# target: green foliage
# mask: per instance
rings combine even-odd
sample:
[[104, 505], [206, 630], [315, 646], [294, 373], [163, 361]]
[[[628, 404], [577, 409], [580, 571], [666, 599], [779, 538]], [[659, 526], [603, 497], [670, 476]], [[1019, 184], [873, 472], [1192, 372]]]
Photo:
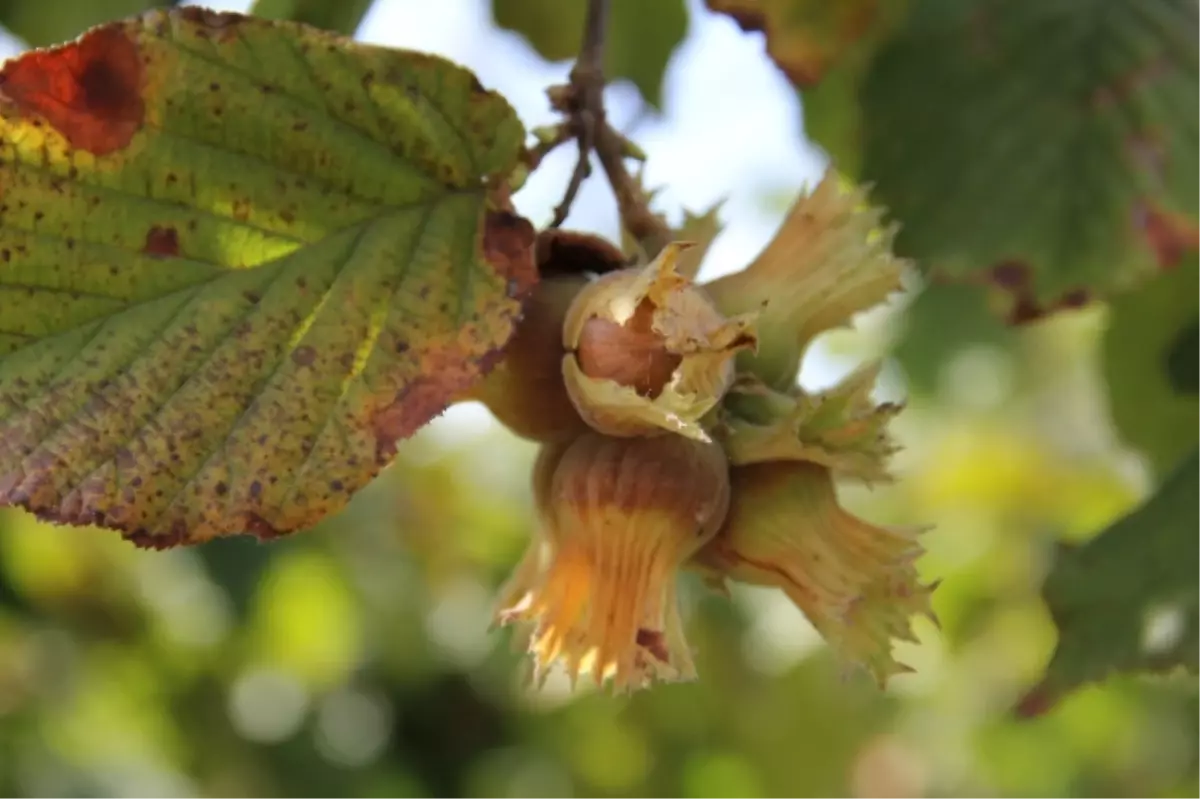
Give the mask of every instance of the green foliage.
[[[74, 44], [8, 62], [1, 76], [9, 103], [3, 110], [4, 219], [0, 242], [0, 503], [21, 505], [55, 521], [117, 528], [143, 546], [163, 547], [246, 531], [269, 537], [311, 525], [338, 509], [390, 459], [395, 440], [407, 437], [473, 384], [511, 334], [520, 294], [534, 281], [530, 224], [496, 208], [493, 195], [515, 168], [524, 130], [503, 98], [482, 90], [473, 75], [437, 58], [357, 45], [307, 28], [185, 8], [98, 28]], [[90, 88], [97, 74], [109, 82], [103, 94]]]
[[0, 24], [32, 46], [37, 47], [60, 43], [74, 38], [87, 28], [154, 8], [166, 8], [176, 4], [174, 0], [91, 0], [87, 2], [30, 2], [26, 0], [0, 0]]
[[1194, 332], [1200, 301], [1200, 270], [1195, 252], [1182, 264], [1136, 291], [1114, 298], [1110, 304], [1109, 324], [1104, 338], [1104, 376], [1107, 382], [1112, 416], [1124, 440], [1145, 454], [1160, 475], [1166, 475], [1184, 455], [1191, 451], [1200, 437], [1200, 403], [1193, 387], [1190, 392], [1177, 383], [1187, 382], [1186, 367], [1190, 366], [1193, 384], [1197, 359]]
[[371, 7], [373, 0], [343, 0], [335, 3], [324, 0], [256, 0], [251, 9], [251, 15], [267, 19], [282, 19], [300, 22], [319, 28], [338, 32], [351, 37], [355, 33], [362, 18]]
[[880, 49], [862, 89], [863, 131], [862, 178], [876, 184], [876, 197], [905, 223], [896, 244], [902, 254], [918, 258], [926, 267], [959, 276], [978, 275], [1006, 263], [1021, 264], [1018, 286], [1040, 307], [1079, 289], [1101, 294], [1125, 287], [1157, 268], [1159, 253], [1151, 246], [1148, 217], [1164, 211], [1197, 214], [1197, 76], [1197, 7], [1186, 0], [1090, 0], [1083, 2], [926, 0], [913, 9], [906, 27]]
[[[507, 212], [525, 131], [505, 101], [441, 58], [360, 46], [307, 29], [185, 8], [103, 28], [74, 45], [8, 62], [0, 122], [0, 504], [22, 504], [55, 521], [104, 523], [156, 548], [243, 530], [268, 536], [319, 523], [321, 533], [273, 544], [231, 539], [165, 554], [138, 552], [90, 529], [52, 529], [22, 514], [0, 514], [0, 794], [653, 795], [1196, 795], [1196, 682], [1124, 678], [1123, 674], [1197, 668], [1197, 363], [1197, 7], [1189, 0], [888, 0], [823, 4], [807, 0], [708, 0], [749, 31], [764, 31], [765, 50], [801, 88], [806, 132], [848, 177], [870, 183], [902, 228], [897, 244], [930, 278], [912, 305], [886, 321], [914, 392], [896, 435], [905, 453], [898, 484], [846, 502], [891, 526], [935, 521], [916, 569], [944, 582], [932, 600], [944, 632], [924, 626], [903, 656], [918, 672], [891, 695], [835, 678], [833, 660], [792, 613], [755, 593], [718, 606], [688, 593], [686, 620], [702, 682], [660, 689], [627, 702], [518, 691], [516, 660], [484, 632], [489, 598], [529, 536], [528, 447], [496, 432], [458, 446], [431, 435], [394, 458], [393, 444], [442, 410], [499, 358], [532, 277], [528, 226]], [[605, 52], [609, 79], [630, 79], [649, 103], [661, 108], [664, 70], [688, 28], [682, 0], [613, 0]], [[87, 27], [172, 2], [0, 0], [0, 22], [33, 46], [70, 40]], [[555, 62], [576, 57], [585, 0], [492, 0], [493, 19]], [[1024, 371], [997, 406], [964, 410], [935, 386], [963, 378], [940, 369], [974, 343], [1004, 348]], [[352, 34], [371, 6], [370, 0], [258, 0], [254, 13]], [[1102, 409], [1108, 407], [1121, 442], [1146, 456], [1158, 489], [1137, 497]], [[1108, 302], [1107, 328], [1097, 330], [1048, 312], [1098, 297]], [[1032, 726], [1005, 718], [1016, 685], [1034, 685], [1019, 710], [1052, 715]], [[1038, 603], [1042, 553], [1059, 537], [1088, 542], [1058, 550]], [[712, 213], [684, 221], [706, 244], [718, 228]], [[1036, 321], [1035, 346], [1018, 348], [1012, 322]], [[855, 352], [880, 349], [867, 329]], [[349, 500], [386, 463], [392, 470]]]
[[1200, 637], [1200, 592], [1196, 577], [1196, 564], [1200, 559], [1200, 515], [1197, 488], [1200, 478], [1195, 450], [1168, 478], [1154, 498], [1081, 547], [1061, 549], [1043, 592], [1059, 630], [1059, 642], [1043, 682], [1022, 701], [1023, 711], [1037, 714], [1062, 693], [1082, 683], [1105, 678], [1114, 672], [1140, 670], [1167, 671], [1182, 665], [1196, 671]]
[[[687, 27], [687, 12], [683, 0], [656, 0], [648, 3], [641, 0], [612, 0], [605, 47], [605, 72], [611, 80], [626, 79], [633, 83], [646, 101], [656, 108], [661, 107], [663, 76], [672, 54], [685, 35]], [[521, 34], [542, 57], [552, 62], [573, 59], [579, 54], [586, 12], [586, 0], [492, 0], [492, 10], [497, 25]]]

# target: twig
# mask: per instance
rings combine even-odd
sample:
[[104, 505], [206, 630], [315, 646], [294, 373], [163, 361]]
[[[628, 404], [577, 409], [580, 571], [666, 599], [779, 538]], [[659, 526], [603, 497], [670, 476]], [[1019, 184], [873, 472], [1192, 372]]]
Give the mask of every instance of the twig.
[[604, 77], [603, 72], [603, 57], [609, 5], [609, 0], [589, 0], [580, 54], [570, 74], [570, 83], [564, 97], [564, 110], [568, 113], [579, 150], [579, 156], [562, 201], [556, 209], [552, 227], [559, 227], [565, 219], [584, 180], [590, 173], [590, 155], [595, 144], [597, 128], [607, 125], [603, 102]]
[[538, 140], [535, 146], [526, 150], [523, 157], [525, 164], [531, 171], [538, 168], [545, 157], [562, 144], [574, 138], [572, 126], [568, 123], [561, 123], [551, 127], [539, 128], [532, 131]]
[[673, 238], [664, 218], [650, 210], [647, 196], [625, 167], [625, 158], [638, 156], [639, 150], [608, 124], [604, 106], [603, 91], [604, 87], [603, 58], [609, 0], [589, 0], [583, 40], [579, 57], [570, 75], [570, 84], [552, 88], [549, 93], [552, 106], [568, 116], [568, 124], [579, 145], [579, 157], [561, 202], [556, 209], [552, 226], [559, 227], [566, 217], [583, 181], [590, 174], [590, 154], [595, 151], [616, 197], [622, 223], [631, 235], [637, 239], [649, 257], [654, 257]]

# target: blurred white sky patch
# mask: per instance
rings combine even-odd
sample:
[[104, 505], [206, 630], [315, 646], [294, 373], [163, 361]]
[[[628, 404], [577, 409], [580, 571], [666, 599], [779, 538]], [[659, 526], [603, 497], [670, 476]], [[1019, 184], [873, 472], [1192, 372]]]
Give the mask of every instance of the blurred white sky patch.
[[6, 60], [19, 54], [25, 49], [25, 45], [23, 41], [14, 35], [1, 25], [0, 28], [0, 60]]
[[776, 676], [786, 672], [798, 662], [822, 646], [822, 639], [803, 614], [780, 590], [730, 582], [729, 588], [736, 603], [748, 611], [755, 621], [743, 635], [742, 650], [748, 663], [764, 675]]

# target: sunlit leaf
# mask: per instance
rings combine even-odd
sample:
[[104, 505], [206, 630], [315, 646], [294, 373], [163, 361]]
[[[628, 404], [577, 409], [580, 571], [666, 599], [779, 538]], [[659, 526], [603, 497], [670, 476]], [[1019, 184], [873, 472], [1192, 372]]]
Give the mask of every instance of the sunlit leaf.
[[1103, 341], [1103, 366], [1108, 388], [1112, 416], [1125, 442], [1143, 452], [1160, 474], [1165, 474], [1200, 441], [1200, 403], [1194, 391], [1188, 393], [1173, 385], [1171, 364], [1174, 348], [1181, 345], [1180, 354], [1174, 356], [1179, 374], [1187, 364], [1195, 371], [1197, 358], [1193, 334], [1191, 352], [1187, 351], [1188, 331], [1194, 331], [1200, 308], [1200, 267], [1194, 252], [1184, 263], [1138, 289], [1115, 298], [1110, 303], [1109, 323]]
[[141, 545], [163, 547], [246, 530], [267, 537], [306, 527], [335, 511], [391, 459], [395, 443], [426, 423], [492, 365], [508, 338], [533, 275], [532, 226], [507, 211], [507, 179], [516, 164], [524, 132], [508, 104], [464, 70], [434, 57], [363, 46], [306, 27], [184, 7], [94, 29], [75, 43], [10, 60], [0, 74], [5, 101], [0, 122], [0, 504], [17, 504], [58, 522], [114, 527]]
[[1189, 0], [922, 0], [916, 3], [904, 29], [882, 46], [862, 87], [863, 151], [861, 178], [876, 185], [876, 197], [903, 223], [896, 250], [929, 268], [958, 276], [986, 277], [1014, 292], [1022, 305], [1019, 322], [1064, 299], [1075, 305], [1085, 296], [1122, 288], [1178, 259], [1180, 247], [1195, 240], [1197, 201], [1197, 6]]
[[[605, 75], [610, 80], [628, 79], [637, 87], [647, 102], [656, 107], [661, 106], [663, 77], [670, 58], [687, 31], [687, 10], [682, 0], [658, 0], [648, 3], [637, 0], [611, 0], [605, 39]], [[550, 61], [574, 60], [579, 54], [586, 17], [587, 0], [491, 0], [495, 22], [501, 27], [521, 34], [542, 57]]]
[[1123, 671], [1165, 671], [1181, 666], [1197, 668], [1199, 592], [1195, 567], [1200, 555], [1200, 514], [1197, 503], [1198, 463], [1195, 450], [1150, 500], [1082, 547], [1062, 549], [1042, 591], [1059, 631], [1059, 641], [1043, 682], [1026, 696], [1018, 709], [1026, 716], [1045, 712], [1066, 690]]

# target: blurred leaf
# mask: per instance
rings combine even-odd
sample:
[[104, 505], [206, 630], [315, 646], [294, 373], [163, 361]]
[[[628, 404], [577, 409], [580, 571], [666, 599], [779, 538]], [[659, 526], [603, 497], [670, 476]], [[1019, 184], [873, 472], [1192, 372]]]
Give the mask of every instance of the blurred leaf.
[[249, 624], [253, 647], [264, 664], [277, 667], [311, 685], [330, 686], [339, 684], [358, 660], [363, 642], [362, 619], [352, 591], [336, 562], [323, 552], [296, 549], [272, 558], [253, 602]]
[[395, 443], [420, 427], [487, 369], [510, 335], [520, 296], [534, 279], [530, 223], [495, 207], [507, 199], [503, 182], [515, 167], [524, 131], [509, 105], [459, 66], [421, 54], [361, 46], [311, 28], [186, 7], [96, 28], [71, 45], [10, 60], [2, 69], [4, 202], [0, 236], [0, 504], [17, 504], [56, 521], [116, 528], [140, 545], [160, 548], [248, 530], [269, 537], [308, 526], [339, 508], [392, 457]]
[[176, 4], [174, 0], [76, 0], [65, 2], [36, 2], [32, 0], [0, 0], [0, 23], [31, 46], [40, 47], [71, 40], [90, 27], [116, 19], [133, 15], [152, 8], [168, 8]]
[[1018, 710], [1024, 715], [1040, 715], [1066, 692], [1084, 683], [1103, 679], [1116, 671], [1167, 671], [1179, 666], [1197, 668], [1198, 628], [1200, 591], [1196, 578], [1196, 564], [1200, 557], [1200, 513], [1197, 501], [1197, 486], [1200, 479], [1197, 452], [1193, 451], [1150, 500], [1083, 546], [1062, 548], [1042, 591], [1059, 631], [1059, 641], [1044, 680], [1023, 699]]
[[[1166, 473], [1200, 440], [1200, 401], [1194, 393], [1182, 393], [1174, 386], [1170, 367], [1177, 343], [1184, 345], [1174, 360], [1192, 369], [1193, 383], [1196, 368], [1195, 327], [1200, 308], [1200, 265], [1194, 252], [1186, 262], [1134, 291], [1123, 294], [1111, 300], [1108, 326], [1103, 341], [1103, 366], [1114, 421], [1125, 441], [1144, 452], [1160, 475]], [[1187, 349], [1189, 330], [1192, 337], [1190, 354]]]
[[731, 16], [744, 31], [760, 31], [765, 34], [767, 53], [795, 85], [804, 87], [818, 84], [831, 65], [876, 23], [878, 0], [845, 0], [838, 2], [823, 0], [705, 0], [709, 10]]
[[808, 138], [825, 150], [837, 170], [844, 175], [857, 179], [861, 166], [861, 110], [857, 98], [859, 87], [865, 74], [865, 67], [858, 63], [841, 63], [832, 69], [819, 84], [800, 92], [804, 130]]
[[932, 282], [925, 286], [904, 313], [903, 328], [893, 353], [904, 369], [911, 387], [915, 392], [931, 394], [936, 390], [941, 368], [963, 349], [974, 346], [991, 346], [1007, 351], [1013, 348], [1017, 339], [1017, 333], [998, 319], [989, 309], [986, 295], [975, 287], [941, 282]]
[[1187, 324], [1179, 332], [1170, 346], [1167, 356], [1167, 370], [1172, 386], [1177, 392], [1195, 395], [1200, 389], [1200, 335], [1200, 317]]
[[[688, 17], [683, 0], [656, 0], [647, 3], [640, 0], [611, 0], [605, 45], [605, 73], [608, 80], [628, 79], [637, 87], [646, 101], [658, 109], [662, 104], [662, 82], [670, 57], [686, 34]], [[586, 0], [492, 0], [493, 16], [500, 27], [521, 34], [542, 57], [549, 61], [574, 60], [579, 54], [586, 15]]]
[[859, 87], [877, 47], [898, 25], [906, 13], [911, 0], [850, 0], [841, 4], [820, 0], [706, 0], [709, 9], [732, 16], [744, 31], [764, 31], [768, 54], [790, 80], [801, 89], [804, 124], [807, 136], [827, 151], [839, 172], [852, 177], [857, 175], [861, 158], [861, 112], [858, 101]]
[[363, 17], [370, 8], [374, 0], [256, 0], [250, 11], [254, 16], [270, 19], [291, 20], [308, 24], [320, 28], [341, 33], [348, 36], [354, 35]]
[[264, 572], [269, 568], [272, 558], [281, 556], [296, 539], [286, 539], [275, 546], [266, 546], [261, 542], [246, 537], [217, 539], [196, 550], [213, 582], [221, 587], [229, 598], [239, 619], [244, 618], [251, 608], [253, 599], [261, 582]]
[[925, 266], [957, 277], [991, 278], [1043, 308], [1065, 297], [1080, 301], [1082, 292], [1103, 294], [1126, 286], [1176, 258], [1180, 246], [1195, 239], [1197, 200], [1197, 6], [1190, 0], [917, 0], [905, 28], [879, 49], [862, 88], [863, 138], [862, 179], [876, 184], [877, 197], [903, 224], [896, 249]]

